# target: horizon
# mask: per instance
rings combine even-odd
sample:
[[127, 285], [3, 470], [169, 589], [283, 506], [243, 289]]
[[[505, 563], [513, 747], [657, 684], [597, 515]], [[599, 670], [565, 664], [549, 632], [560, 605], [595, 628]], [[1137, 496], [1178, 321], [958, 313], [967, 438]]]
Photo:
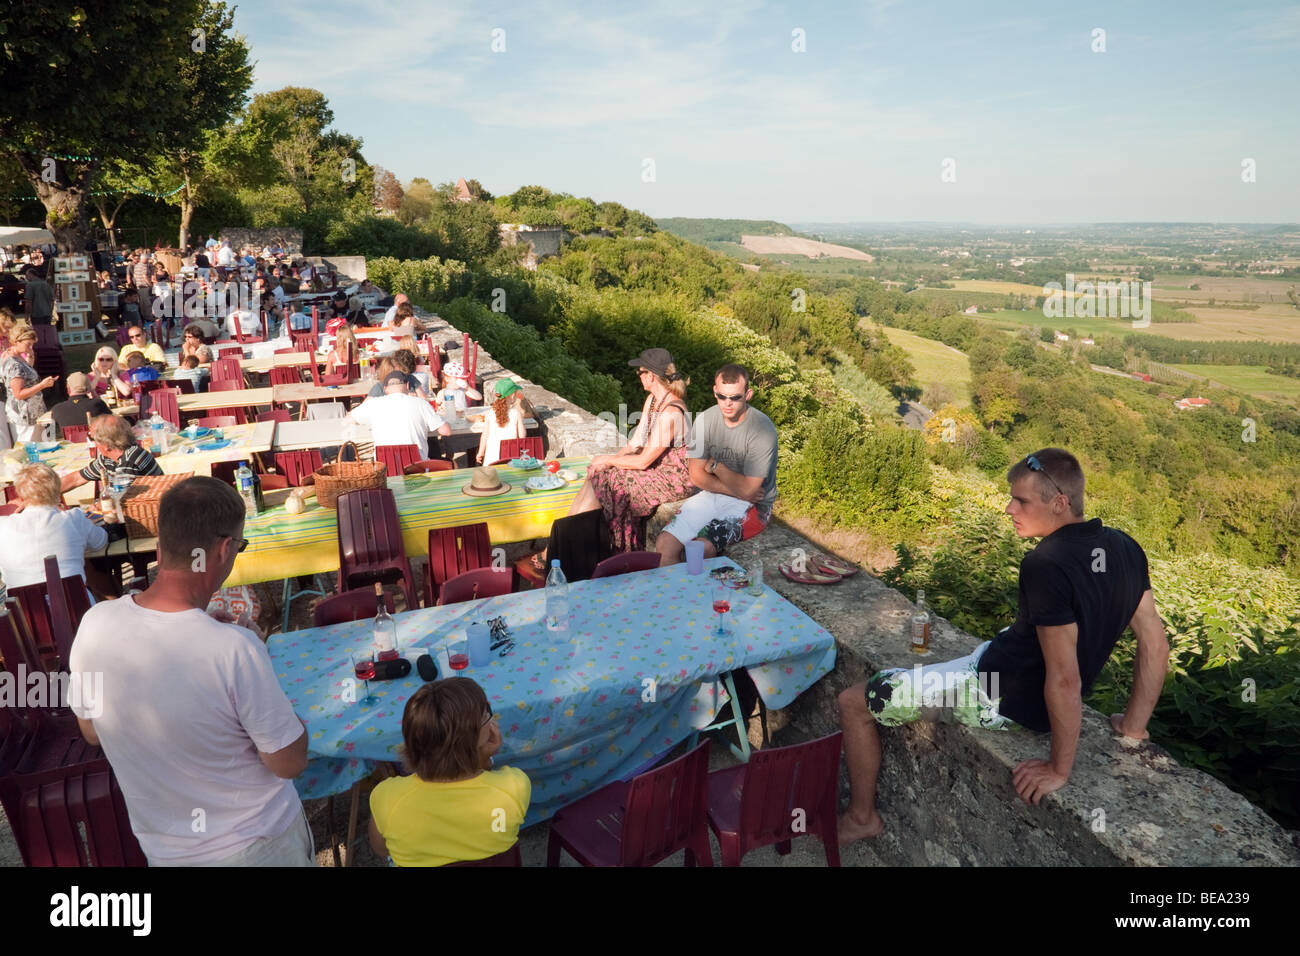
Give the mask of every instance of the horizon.
[[[703, 12], [680, 1], [611, 12], [592, 5], [543, 4], [522, 10], [494, 2], [471, 10], [436, 1], [404, 7], [385, 0], [358, 13], [338, 0], [323, 0], [310, 18], [293, 19], [266, 8], [238, 8], [234, 27], [248, 37], [255, 66], [253, 93], [300, 85], [322, 90], [335, 112], [335, 127], [361, 138], [367, 162], [392, 170], [402, 181], [477, 179], [496, 196], [533, 184], [642, 210], [654, 218], [751, 218], [806, 222], [970, 222], [992, 225], [1105, 221], [1288, 224], [1300, 221], [1300, 188], [1288, 174], [1300, 159], [1300, 133], [1292, 123], [1295, 55], [1300, 49], [1300, 7], [1260, 0], [1224, 10], [1163, 0], [1132, 10], [1117, 0], [1033, 11], [1004, 0], [972, 10], [958, 3], [873, 0], [854, 10], [734, 0]], [[654, 162], [654, 181], [643, 181], [646, 160]]]

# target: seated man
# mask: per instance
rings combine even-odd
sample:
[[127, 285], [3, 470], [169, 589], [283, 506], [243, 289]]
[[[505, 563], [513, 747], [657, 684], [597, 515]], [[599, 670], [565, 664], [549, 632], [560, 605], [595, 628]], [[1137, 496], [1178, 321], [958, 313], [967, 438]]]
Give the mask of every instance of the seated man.
[[136, 445], [129, 422], [114, 415], [104, 415], [92, 420], [90, 427], [90, 437], [96, 442], [96, 455], [87, 466], [62, 478], [62, 491], [66, 492], [92, 481], [99, 481], [102, 486], [109, 484], [114, 476], [144, 477], [163, 475], [162, 469], [150, 453]]
[[156, 366], [161, 364], [163, 370], [166, 366], [166, 357], [162, 348], [156, 343], [148, 342], [144, 332], [140, 326], [133, 325], [128, 329], [129, 343], [123, 347], [119, 355], [119, 363], [124, 367], [129, 367], [127, 362], [128, 356], [134, 352], [139, 352], [143, 354], [145, 362]]
[[718, 404], [702, 412], [694, 421], [687, 453], [691, 483], [700, 490], [684, 502], [677, 516], [660, 533], [654, 544], [664, 566], [681, 561], [686, 540], [703, 539], [705, 558], [725, 553], [725, 548], [757, 533], [768, 523], [776, 496], [778, 437], [775, 426], [767, 416], [748, 404], [753, 395], [748, 370], [738, 364], [720, 367], [714, 378], [714, 394]]
[[388, 373], [383, 380], [385, 395], [378, 397], [369, 397], [347, 415], [350, 420], [370, 426], [374, 445], [399, 445], [414, 444], [419, 450], [422, 458], [428, 458], [427, 438], [431, 435], [450, 436], [451, 428], [433, 409], [428, 401], [409, 394], [406, 373], [396, 370]]
[[111, 414], [108, 406], [99, 398], [88, 394], [90, 387], [88, 376], [80, 372], [75, 372], [67, 375], [66, 386], [69, 398], [65, 401], [54, 406], [51, 412], [52, 420], [58, 428], [61, 437], [65, 427], [86, 425], [90, 418]]
[[1061, 449], [1047, 448], [1017, 463], [1008, 472], [1011, 500], [1006, 509], [1019, 536], [1043, 538], [1021, 561], [1017, 620], [963, 659], [911, 669], [887, 669], [839, 694], [841, 728], [852, 792], [850, 806], [838, 825], [841, 844], [879, 835], [885, 826], [874, 805], [882, 748], [876, 725], [895, 726], [920, 718], [920, 708], [951, 708], [956, 722], [987, 729], [1011, 729], [1018, 725], [1052, 735], [1049, 760], [1030, 759], [1015, 766], [1011, 780], [1020, 798], [1035, 805], [1046, 795], [1066, 785], [1073, 766], [1082, 721], [1082, 702], [1126, 626], [1131, 626], [1137, 637], [1133, 686], [1125, 712], [1111, 716], [1113, 730], [1128, 738], [1145, 739], [1147, 724], [1161, 693], [1170, 649], [1151, 593], [1146, 556], [1140, 546], [1123, 532], [1103, 526], [1100, 519], [1084, 520], [1084, 475], [1076, 457]]
[[233, 487], [211, 477], [192, 477], [167, 490], [160, 503], [157, 578], [145, 592], [96, 605], [83, 618], [71, 652], [72, 673], [102, 675], [102, 695], [97, 707], [74, 706], [82, 733], [89, 742], [102, 746], [119, 782], [133, 830], [151, 866], [310, 866], [314, 863], [310, 830], [292, 782], [307, 766], [307, 733], [276, 679], [274, 666], [258, 633], [204, 613], [244, 546], [244, 505]]
[[393, 298], [393, 304], [386, 310], [382, 323], [383, 326], [392, 326], [397, 324], [397, 315], [398, 307], [404, 304], [409, 304], [409, 299], [404, 293], [398, 293]]

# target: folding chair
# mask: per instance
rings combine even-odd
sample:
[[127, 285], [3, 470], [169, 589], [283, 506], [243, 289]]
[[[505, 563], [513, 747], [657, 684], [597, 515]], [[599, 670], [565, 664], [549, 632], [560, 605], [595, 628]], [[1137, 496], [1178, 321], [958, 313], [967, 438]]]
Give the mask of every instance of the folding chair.
[[237, 382], [237, 388], [244, 388], [244, 374], [239, 360], [234, 358], [219, 358], [212, 363], [210, 369], [210, 391], [222, 390], [218, 387], [227, 382]]
[[451, 528], [431, 529], [428, 534], [428, 561], [424, 578], [427, 606], [436, 606], [439, 602], [439, 592], [444, 582], [465, 572], [489, 566], [491, 561], [489, 532], [486, 521]]
[[[749, 763], [717, 771], [708, 775], [708, 822], [719, 842], [723, 866], [738, 866], [750, 850], [774, 844], [781, 855], [790, 854], [793, 837], [812, 834], [822, 838], [828, 867], [840, 866], [837, 836], [838, 786], [842, 733], [838, 731], [820, 739], [788, 747], [765, 749], [754, 753]], [[797, 831], [792, 828], [796, 821], [801, 825]]]
[[244, 356], [244, 349], [239, 345], [231, 345], [229, 346], [223, 346], [218, 349], [218, 359], [234, 358], [242, 360]]
[[631, 867], [652, 866], [679, 850], [685, 849], [685, 866], [712, 866], [712, 854], [708, 834], [707, 809], [708, 744], [707, 740], [678, 759], [640, 775], [629, 782], [615, 782], [558, 811], [551, 820], [547, 867], [558, 867], [562, 849], [584, 866], [612, 866]]
[[318, 337], [313, 331], [296, 331], [291, 333], [291, 338], [293, 345], [291, 350], [295, 352], [308, 352], [314, 355], [318, 347]]
[[403, 589], [407, 610], [418, 608], [418, 595], [409, 561], [405, 553], [399, 518], [391, 489], [383, 488], [347, 492], [337, 498], [339, 556], [340, 562], [338, 593], [351, 589], [357, 583], [370, 583], [378, 580], [397, 584]]
[[302, 366], [278, 366], [270, 369], [269, 376], [271, 386], [277, 385], [298, 384], [302, 383]]

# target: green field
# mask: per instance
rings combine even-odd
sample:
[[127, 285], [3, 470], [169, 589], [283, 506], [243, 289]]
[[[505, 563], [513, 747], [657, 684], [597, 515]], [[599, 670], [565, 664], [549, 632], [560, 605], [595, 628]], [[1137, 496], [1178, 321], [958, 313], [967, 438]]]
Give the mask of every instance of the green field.
[[[1046, 318], [1040, 309], [1022, 310], [1001, 310], [991, 313], [982, 313], [971, 317], [992, 323], [996, 327], [1006, 329], [1047, 327], [1056, 330], [1065, 331], [1072, 328], [1084, 336], [1095, 336], [1099, 334], [1123, 335], [1133, 331], [1132, 320], [1105, 318]], [[1161, 332], [1166, 326], [1153, 324], [1148, 331]]]
[[935, 383], [942, 383], [951, 388], [959, 405], [969, 407], [971, 399], [970, 390], [971, 374], [968, 360], [965, 354], [944, 344], [900, 329], [890, 327], [883, 329], [891, 343], [903, 349], [916, 370], [915, 382], [923, 388]]
[[1268, 373], [1265, 366], [1239, 366], [1192, 364], [1180, 364], [1173, 367], [1212, 379], [1234, 390], [1267, 400], [1293, 404], [1300, 402], [1300, 380]]

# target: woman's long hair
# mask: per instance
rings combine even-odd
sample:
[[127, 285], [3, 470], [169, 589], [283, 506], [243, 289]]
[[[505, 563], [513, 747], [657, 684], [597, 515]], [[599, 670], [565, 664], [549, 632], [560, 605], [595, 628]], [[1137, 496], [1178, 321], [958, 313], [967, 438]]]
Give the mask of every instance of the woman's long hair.
[[680, 400], [685, 400], [687, 388], [690, 383], [690, 379], [679, 374], [674, 363], [670, 362], [666, 369], [666, 375], [662, 376], [655, 372], [651, 372], [660, 383], [674, 396]]

